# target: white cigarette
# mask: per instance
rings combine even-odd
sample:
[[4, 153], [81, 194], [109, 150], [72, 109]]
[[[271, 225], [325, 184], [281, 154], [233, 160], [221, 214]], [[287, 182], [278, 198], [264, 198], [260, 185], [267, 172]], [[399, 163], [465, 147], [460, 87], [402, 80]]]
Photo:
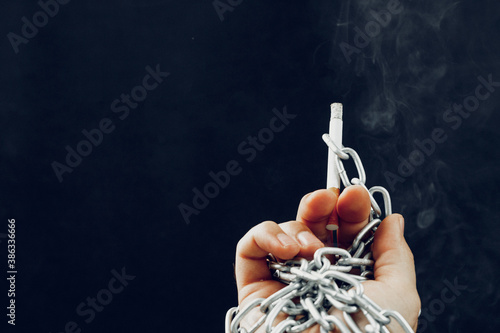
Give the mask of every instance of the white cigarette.
[[[341, 103], [331, 103], [331, 117], [329, 127], [329, 137], [338, 148], [342, 148], [342, 135], [343, 123], [342, 118], [343, 108]], [[327, 188], [335, 188], [340, 189], [340, 178], [335, 161], [336, 155], [332, 149], [328, 149], [328, 158], [327, 181]]]
[[[333, 142], [338, 150], [342, 148], [342, 133], [343, 123], [342, 119], [343, 111], [343, 107], [341, 103], [331, 103], [331, 117], [329, 125], [329, 135], [324, 135], [323, 139], [329, 147], [328, 152], [327, 181], [327, 189], [334, 188], [340, 190], [340, 177], [335, 159], [336, 159], [335, 149], [331, 143]], [[338, 229], [338, 225], [330, 219], [325, 229], [333, 231]]]

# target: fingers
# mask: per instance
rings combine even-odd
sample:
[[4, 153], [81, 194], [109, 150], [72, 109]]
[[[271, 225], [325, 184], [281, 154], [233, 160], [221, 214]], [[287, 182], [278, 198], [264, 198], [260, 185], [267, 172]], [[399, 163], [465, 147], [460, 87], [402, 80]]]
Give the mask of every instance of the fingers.
[[337, 211], [339, 218], [339, 223], [338, 240], [340, 245], [344, 247], [348, 247], [352, 241], [359, 232], [368, 222], [371, 206], [369, 195], [367, 191], [362, 187], [358, 185], [354, 185], [344, 189], [339, 198], [337, 205]]
[[[325, 227], [329, 218], [332, 213], [337, 213], [339, 220], [339, 242], [347, 246], [367, 223], [370, 213], [371, 205], [369, 195], [363, 187], [355, 185], [344, 189], [338, 200], [335, 191], [323, 189], [308, 194], [303, 197], [300, 203], [296, 220], [301, 222], [317, 236], [323, 242], [326, 238], [326, 232]], [[374, 255], [377, 253], [381, 254], [391, 250], [391, 246], [395, 248], [399, 248], [399, 242], [403, 242], [406, 255], [411, 254], [410, 250], [403, 237], [403, 231], [399, 229], [395, 229], [403, 219], [401, 215], [393, 214], [385, 219], [381, 224], [377, 233], [374, 246]]]
[[344, 189], [339, 198], [335, 189], [324, 189], [315, 191], [304, 196], [300, 202], [297, 216], [297, 220], [302, 222], [323, 242], [327, 241], [328, 232], [325, 228], [329, 220], [338, 220], [339, 227], [338, 238], [340, 245], [347, 248], [358, 232], [367, 224], [371, 206], [369, 196], [366, 190], [362, 186], [355, 185]]
[[[311, 256], [319, 248], [323, 245], [304, 224], [296, 221], [289, 222], [279, 225], [270, 221], [266, 221], [252, 228], [238, 243], [236, 255], [236, 265], [235, 269], [240, 301], [255, 292], [262, 292], [262, 290], [258, 290], [256, 282], [266, 281], [271, 280], [271, 274], [267, 266], [266, 257], [269, 252], [281, 259], [291, 259], [297, 256]], [[244, 289], [249, 285], [252, 289]]]
[[336, 205], [338, 197], [338, 193], [332, 189], [321, 189], [308, 194], [303, 197], [299, 205], [297, 216], [297, 220], [305, 224], [322, 242], [326, 242], [328, 234], [326, 229], [326, 225], [330, 217], [336, 217]]

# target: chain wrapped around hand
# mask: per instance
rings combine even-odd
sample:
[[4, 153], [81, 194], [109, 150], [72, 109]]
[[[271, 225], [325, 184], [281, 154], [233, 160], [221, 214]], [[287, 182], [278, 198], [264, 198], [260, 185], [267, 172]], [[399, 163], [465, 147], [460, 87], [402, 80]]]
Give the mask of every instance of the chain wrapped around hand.
[[[266, 299], [262, 298], [253, 300], [242, 309], [235, 307], [227, 311], [225, 323], [225, 333], [254, 333], [263, 325], [266, 333], [301, 332], [318, 324], [322, 333], [337, 329], [343, 333], [352, 332], [356, 333], [365, 332], [371, 333], [380, 332], [389, 332], [386, 326], [394, 319], [406, 333], [413, 333], [412, 328], [398, 312], [381, 308], [364, 294], [363, 281], [373, 278], [373, 264], [371, 246], [377, 229], [383, 218], [393, 213], [390, 196], [385, 187], [375, 186], [369, 189], [366, 186], [366, 175], [361, 159], [355, 150], [344, 147], [338, 148], [327, 133], [322, 138], [336, 155], [336, 164], [344, 187], [360, 185], [368, 192], [371, 204], [369, 223], [357, 234], [350, 248], [326, 247], [318, 249], [315, 253], [313, 260], [299, 259], [280, 262], [270, 254], [268, 258], [268, 265], [274, 279], [287, 285]], [[240, 322], [255, 308], [259, 308], [262, 316], [249, 330], [239, 327]], [[342, 162], [352, 158], [359, 176], [350, 180]], [[362, 328], [358, 326], [352, 316], [360, 312], [367, 318], [369, 324]], [[377, 192], [382, 195], [384, 206], [384, 215], [374, 196]], [[272, 325], [279, 314], [285, 314], [287, 318], [274, 327]], [[330, 313], [334, 309], [341, 311], [344, 321]]]

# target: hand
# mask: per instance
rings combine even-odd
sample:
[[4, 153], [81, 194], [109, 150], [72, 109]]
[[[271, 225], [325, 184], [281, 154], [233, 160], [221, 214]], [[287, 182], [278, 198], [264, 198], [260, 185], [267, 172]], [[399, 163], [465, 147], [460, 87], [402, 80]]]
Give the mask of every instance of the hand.
[[[285, 260], [297, 257], [311, 258], [317, 249], [323, 247], [328, 235], [325, 227], [330, 216], [338, 217], [339, 229], [339, 244], [347, 248], [356, 235], [368, 222], [370, 210], [370, 201], [367, 191], [359, 186], [350, 186], [343, 191], [340, 197], [332, 190], [318, 190], [303, 197], [299, 205], [296, 221], [292, 221], [280, 224], [270, 221], [263, 222], [251, 229], [238, 243], [236, 255], [236, 276], [240, 309], [255, 298], [266, 298], [286, 285], [272, 279], [265, 257], [270, 253], [279, 258]], [[363, 282], [365, 294], [382, 308], [398, 311], [416, 331], [420, 301], [416, 288], [416, 281], [413, 256], [404, 238], [404, 218], [398, 214], [392, 214], [384, 219], [377, 230], [372, 247], [373, 256], [375, 260], [374, 271], [375, 279]], [[262, 314], [256, 309], [240, 324], [248, 329]], [[391, 332], [400, 332], [401, 328], [394, 322], [387, 326]], [[361, 328], [368, 323], [363, 316], [355, 319]], [[315, 325], [306, 332], [320, 332], [319, 325]]]

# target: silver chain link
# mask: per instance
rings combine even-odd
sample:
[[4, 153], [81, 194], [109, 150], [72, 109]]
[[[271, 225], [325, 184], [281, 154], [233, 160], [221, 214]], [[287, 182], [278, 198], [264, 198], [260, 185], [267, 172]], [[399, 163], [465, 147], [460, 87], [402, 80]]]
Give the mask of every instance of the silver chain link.
[[[356, 236], [350, 248], [324, 247], [315, 252], [313, 260], [299, 259], [280, 262], [270, 254], [267, 260], [273, 278], [287, 285], [266, 299], [262, 298], [256, 299], [249, 303], [242, 309], [236, 307], [229, 309], [226, 315], [225, 333], [253, 333], [263, 326], [266, 333], [302, 332], [316, 324], [320, 326], [321, 333], [330, 332], [337, 329], [342, 333], [362, 333], [389, 332], [386, 326], [393, 320], [407, 333], [413, 333], [412, 328], [398, 312], [390, 310], [384, 310], [365, 295], [362, 282], [373, 278], [373, 262], [371, 248], [375, 233], [383, 218], [392, 214], [391, 198], [388, 191], [379, 185], [368, 189], [366, 185], [366, 174], [361, 160], [356, 151], [350, 148], [336, 146], [327, 133], [322, 138], [336, 155], [337, 167], [344, 187], [360, 184], [370, 196], [371, 208], [369, 222]], [[252, 311], [260, 310], [260, 318], [248, 330], [239, 326], [242, 320]], [[352, 158], [359, 176], [349, 180], [343, 162]], [[357, 325], [352, 315], [361, 313], [365, 316], [369, 323], [363, 329]], [[383, 200], [384, 214], [373, 195], [380, 192]], [[330, 313], [333, 308], [343, 312], [343, 321]], [[281, 313], [289, 317], [273, 327], [274, 322]]]

